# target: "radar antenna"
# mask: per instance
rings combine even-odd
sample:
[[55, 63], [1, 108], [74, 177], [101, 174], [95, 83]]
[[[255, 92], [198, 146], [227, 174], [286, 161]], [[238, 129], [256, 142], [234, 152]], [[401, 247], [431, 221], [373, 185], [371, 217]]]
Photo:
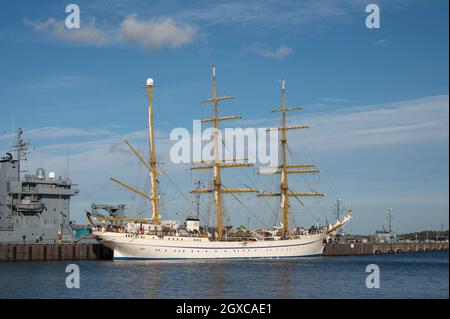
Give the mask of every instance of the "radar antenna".
[[14, 155], [14, 159], [18, 161], [18, 180], [20, 180], [20, 173], [23, 172], [27, 172], [25, 171], [21, 171], [20, 166], [21, 161], [26, 161], [27, 159], [27, 152], [29, 143], [25, 142], [23, 139], [23, 134], [24, 132], [22, 128], [19, 128], [16, 132], [15, 140], [15, 144], [13, 145], [12, 146], [12, 152]]

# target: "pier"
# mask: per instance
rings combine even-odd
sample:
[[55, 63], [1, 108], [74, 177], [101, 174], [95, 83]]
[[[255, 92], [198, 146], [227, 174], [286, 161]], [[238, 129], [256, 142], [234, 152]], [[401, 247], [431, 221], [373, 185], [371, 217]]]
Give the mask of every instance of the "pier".
[[418, 242], [416, 243], [348, 243], [326, 244], [324, 249], [323, 256], [344, 256], [367, 255], [387, 254], [398, 253], [424, 252], [435, 251], [448, 251], [449, 247], [449, 242]]
[[104, 246], [97, 243], [73, 243], [51, 244], [31, 244], [22, 243], [18, 244], [0, 244], [0, 262], [15, 261], [50, 261], [73, 260], [93, 260], [112, 259], [112, 250]]

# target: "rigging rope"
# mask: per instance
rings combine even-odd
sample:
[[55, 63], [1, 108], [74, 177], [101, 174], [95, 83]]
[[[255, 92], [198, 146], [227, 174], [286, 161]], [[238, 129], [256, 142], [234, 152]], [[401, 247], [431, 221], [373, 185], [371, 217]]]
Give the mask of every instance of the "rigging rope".
[[294, 196], [301, 205], [302, 205], [306, 212], [308, 212], [312, 218], [318, 222], [321, 220], [315, 216], [304, 204], [297, 196]]
[[266, 227], [268, 226], [260, 219], [258, 215], [253, 213], [238, 197], [238, 196], [232, 193], [230, 193], [235, 200], [245, 209], [257, 219], [260, 223], [262, 225]]

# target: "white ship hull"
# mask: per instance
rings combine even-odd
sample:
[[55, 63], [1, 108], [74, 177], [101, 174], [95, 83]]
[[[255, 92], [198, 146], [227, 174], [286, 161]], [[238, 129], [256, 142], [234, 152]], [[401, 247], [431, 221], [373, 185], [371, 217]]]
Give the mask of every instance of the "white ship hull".
[[318, 256], [322, 254], [324, 246], [324, 240], [327, 235], [323, 233], [303, 236], [296, 239], [255, 241], [211, 241], [207, 238], [187, 237], [178, 237], [168, 236], [160, 237], [153, 235], [133, 235], [125, 233], [106, 232], [96, 231], [93, 234], [98, 238], [101, 243], [114, 250], [113, 260], [172, 260], [195, 259], [237, 259], [260, 258], [296, 258]]

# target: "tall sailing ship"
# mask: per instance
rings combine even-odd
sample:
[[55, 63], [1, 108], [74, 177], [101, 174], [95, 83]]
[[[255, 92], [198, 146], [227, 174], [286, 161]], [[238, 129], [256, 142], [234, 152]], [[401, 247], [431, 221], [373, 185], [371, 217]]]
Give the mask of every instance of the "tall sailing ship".
[[[229, 229], [223, 225], [223, 195], [238, 193], [258, 193], [258, 190], [248, 188], [232, 189], [223, 187], [221, 176], [223, 169], [253, 166], [245, 159], [222, 159], [220, 149], [222, 142], [219, 132], [219, 122], [241, 118], [237, 116], [219, 117], [219, 102], [232, 99], [231, 96], [217, 97], [216, 68], [212, 65], [213, 97], [201, 102], [213, 105], [214, 118], [201, 121], [213, 124], [213, 139], [214, 149], [212, 159], [193, 164], [192, 170], [212, 170], [213, 179], [210, 188], [204, 189], [199, 187], [191, 192], [197, 194], [209, 194], [213, 196], [216, 216], [216, 225], [210, 228], [201, 227], [199, 217], [188, 217], [182, 226], [177, 222], [162, 220], [159, 213], [158, 166], [155, 149], [153, 114], [153, 79], [147, 79], [147, 87], [149, 102], [149, 133], [150, 161], [146, 160], [126, 139], [125, 142], [148, 170], [151, 184], [150, 195], [111, 177], [111, 180], [149, 200], [152, 208], [152, 217], [139, 219], [127, 218], [97, 218], [97, 223], [93, 235], [103, 244], [114, 250], [114, 260], [127, 260], [142, 259], [146, 260], [171, 259], [228, 259], [263, 258], [296, 258], [322, 255], [326, 239], [331, 237], [352, 218], [351, 211], [341, 220], [337, 220], [334, 225], [312, 227], [307, 229], [289, 226], [290, 197], [323, 197], [318, 193], [295, 193], [288, 186], [288, 174], [315, 174], [319, 173], [312, 164], [287, 164], [287, 131], [297, 129], [308, 128], [304, 125], [287, 126], [287, 112], [303, 109], [299, 107], [286, 107], [285, 88], [285, 81], [282, 81], [282, 107], [271, 112], [281, 112], [281, 127], [276, 128], [281, 134], [281, 165], [272, 168], [268, 171], [260, 171], [261, 174], [279, 174], [281, 178], [279, 192], [257, 194], [258, 198], [268, 196], [280, 198], [280, 207], [283, 221], [280, 226], [275, 226], [270, 229], [246, 230], [247, 231]], [[95, 224], [92, 216], [88, 215], [90, 222]]]

